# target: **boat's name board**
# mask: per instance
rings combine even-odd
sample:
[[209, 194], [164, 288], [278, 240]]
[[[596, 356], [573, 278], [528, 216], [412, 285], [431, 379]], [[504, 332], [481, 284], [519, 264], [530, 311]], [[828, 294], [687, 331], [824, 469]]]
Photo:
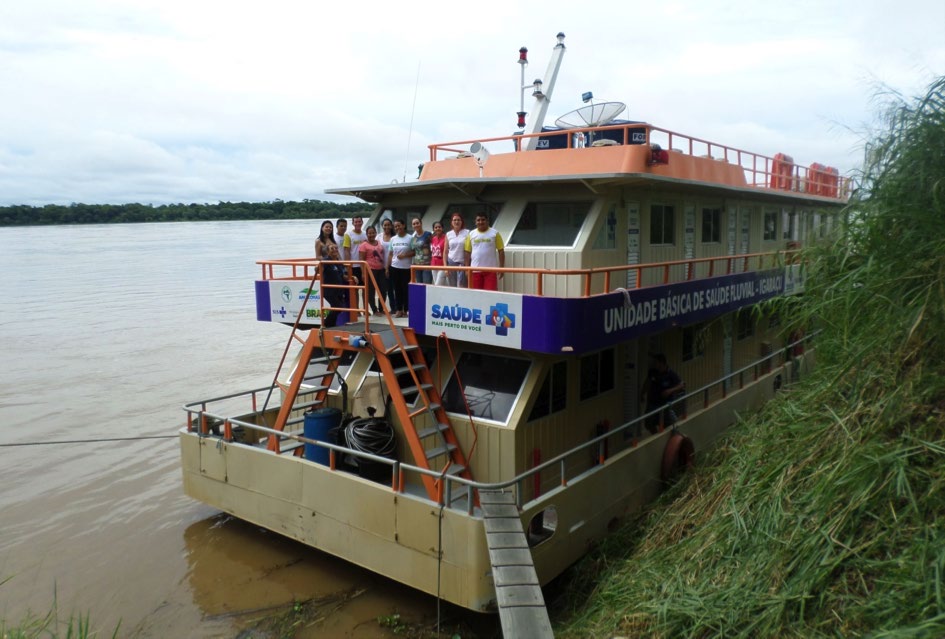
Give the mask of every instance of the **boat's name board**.
[[778, 295], [784, 291], [784, 275], [780, 270], [758, 279], [735, 282], [718, 282], [708, 288], [678, 292], [671, 288], [660, 297], [634, 302], [632, 293], [630, 303], [625, 302], [621, 307], [607, 309], [604, 314], [604, 332], [608, 333], [661, 320], [673, 319], [704, 311], [708, 311], [735, 303], [741, 305], [746, 301], [754, 303], [772, 295]]
[[631, 339], [661, 332], [673, 326], [682, 326], [709, 319], [775, 296], [799, 291], [803, 283], [796, 268], [790, 267], [721, 276], [581, 298], [557, 298], [410, 284], [410, 324], [419, 333], [433, 335], [445, 333], [448, 337], [531, 351], [551, 353], [569, 352], [580, 353], [589, 352]]

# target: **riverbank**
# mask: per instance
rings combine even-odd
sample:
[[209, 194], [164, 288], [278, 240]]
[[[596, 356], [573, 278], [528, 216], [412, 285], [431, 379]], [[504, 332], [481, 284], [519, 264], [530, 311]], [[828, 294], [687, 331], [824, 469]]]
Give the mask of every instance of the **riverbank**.
[[816, 341], [818, 369], [755, 414], [744, 418], [717, 450], [700, 460], [701, 467], [572, 570], [569, 590], [556, 601], [558, 636], [734, 637], [945, 636], [945, 340], [945, 233], [945, 77], [923, 98], [890, 106], [887, 131], [873, 140], [860, 191], [851, 203], [843, 236], [807, 252], [811, 270], [804, 299], [781, 301], [803, 316], [799, 326], [823, 328]]

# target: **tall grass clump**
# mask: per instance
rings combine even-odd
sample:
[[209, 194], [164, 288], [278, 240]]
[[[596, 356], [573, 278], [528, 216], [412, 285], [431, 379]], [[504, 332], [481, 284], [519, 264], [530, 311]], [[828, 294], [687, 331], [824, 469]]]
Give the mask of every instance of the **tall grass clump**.
[[[0, 616], [0, 639], [94, 639], [104, 636], [98, 633], [90, 624], [90, 618], [88, 614], [70, 614], [67, 619], [62, 618], [59, 608], [58, 599], [54, 592], [52, 607], [45, 614], [37, 614], [30, 611], [16, 621], [8, 621]], [[0, 599], [4, 593], [3, 587], [9, 588], [14, 579], [11, 575], [0, 580]], [[120, 623], [109, 637], [116, 639], [120, 628]]]
[[945, 78], [939, 78], [919, 100], [892, 99], [880, 130], [868, 144], [859, 186], [845, 212], [845, 226], [834, 242], [808, 250], [810, 273], [804, 298], [784, 301], [797, 324], [815, 322], [822, 330], [816, 341], [817, 368], [801, 382], [744, 420], [688, 480], [672, 489], [656, 505], [603, 544], [568, 576], [570, 587], [558, 606], [557, 635], [573, 637], [945, 637]]

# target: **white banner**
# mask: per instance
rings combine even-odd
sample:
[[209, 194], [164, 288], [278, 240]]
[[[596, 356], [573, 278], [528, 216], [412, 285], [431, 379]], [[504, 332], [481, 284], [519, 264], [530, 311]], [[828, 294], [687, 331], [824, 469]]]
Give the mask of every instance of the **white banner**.
[[[277, 281], [269, 280], [268, 285], [271, 317], [272, 321], [294, 323], [305, 302], [305, 316], [301, 322], [305, 324], [320, 324], [320, 282], [316, 280], [311, 290], [309, 286], [310, 282], [298, 281]], [[330, 305], [326, 301], [326, 307]], [[309, 301], [305, 301], [307, 296]]]
[[[517, 294], [440, 286], [426, 286], [424, 316], [425, 334], [434, 336], [444, 333], [451, 338], [466, 340], [519, 349], [522, 343], [522, 296]], [[417, 310], [410, 309], [412, 320]]]

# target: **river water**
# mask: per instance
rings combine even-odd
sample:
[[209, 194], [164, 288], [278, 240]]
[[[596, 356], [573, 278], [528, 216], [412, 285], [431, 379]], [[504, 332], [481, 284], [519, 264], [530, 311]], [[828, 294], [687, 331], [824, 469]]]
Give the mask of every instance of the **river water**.
[[[57, 603], [60, 618], [82, 613], [107, 637], [120, 622], [119, 636], [160, 637], [236, 637], [266, 612], [290, 609], [294, 601], [323, 601], [317, 621], [300, 632], [299, 637], [395, 637], [376, 618], [398, 612], [405, 620], [430, 623], [438, 610], [434, 599], [270, 532], [224, 515], [183, 495], [175, 433], [184, 423], [183, 403], [269, 384], [289, 332], [285, 326], [256, 322], [252, 282], [260, 275], [255, 260], [310, 256], [318, 221], [256, 221], [0, 228], [0, 619], [15, 623], [29, 612], [43, 615]], [[130, 436], [156, 437], [131, 441], [79, 442]]]

